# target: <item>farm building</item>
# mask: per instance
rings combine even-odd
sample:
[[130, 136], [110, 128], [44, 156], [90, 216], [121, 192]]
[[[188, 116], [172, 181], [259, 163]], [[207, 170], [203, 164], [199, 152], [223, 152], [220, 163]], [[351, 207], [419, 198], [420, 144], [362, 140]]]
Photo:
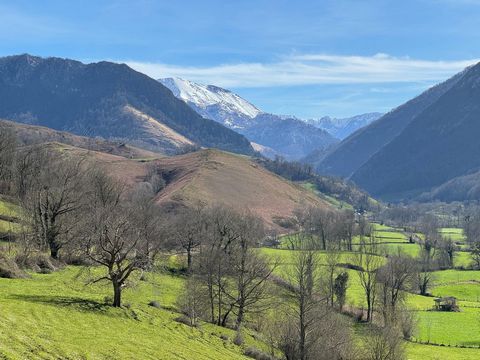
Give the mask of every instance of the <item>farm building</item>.
[[459, 309], [457, 303], [457, 299], [454, 297], [443, 297], [441, 298], [437, 298], [433, 301], [435, 301], [434, 309], [438, 311], [458, 311]]

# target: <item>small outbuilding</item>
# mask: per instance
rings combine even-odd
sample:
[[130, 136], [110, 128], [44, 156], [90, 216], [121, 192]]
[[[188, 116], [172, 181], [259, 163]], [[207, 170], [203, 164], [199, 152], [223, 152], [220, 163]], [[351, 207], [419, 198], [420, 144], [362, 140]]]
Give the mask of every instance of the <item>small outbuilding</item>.
[[435, 305], [434, 307], [436, 311], [447, 311], [452, 312], [459, 311], [459, 308], [457, 304], [457, 300], [455, 297], [447, 296], [448, 297], [437, 298], [433, 301], [435, 301]]

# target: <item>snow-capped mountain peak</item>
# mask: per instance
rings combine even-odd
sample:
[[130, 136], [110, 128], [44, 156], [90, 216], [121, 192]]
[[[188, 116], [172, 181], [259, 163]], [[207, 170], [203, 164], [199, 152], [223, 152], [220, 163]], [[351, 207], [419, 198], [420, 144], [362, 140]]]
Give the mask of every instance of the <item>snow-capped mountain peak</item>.
[[[214, 119], [231, 127], [242, 127], [242, 123], [246, 120], [251, 119], [263, 112], [238, 95], [228, 90], [212, 85], [203, 85], [179, 78], [165, 78], [159, 80], [162, 84], [171, 90], [176, 97], [181, 99], [197, 108], [203, 115]], [[224, 116], [229, 114], [232, 115], [227, 119], [226, 121]], [[221, 113], [221, 117], [216, 115], [216, 113]]]
[[376, 112], [353, 116], [349, 118], [332, 118], [328, 116], [323, 117], [318, 119], [312, 119], [306, 120], [306, 122], [319, 128], [323, 129], [327, 131], [334, 136], [340, 139], [344, 139], [345, 138], [360, 128], [363, 127], [380, 118], [384, 114]]

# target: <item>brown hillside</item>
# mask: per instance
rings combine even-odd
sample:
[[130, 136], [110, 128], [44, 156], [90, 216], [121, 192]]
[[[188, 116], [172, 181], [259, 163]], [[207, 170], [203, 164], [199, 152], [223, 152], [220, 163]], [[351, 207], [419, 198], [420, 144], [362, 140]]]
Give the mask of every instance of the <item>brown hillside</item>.
[[200, 204], [209, 205], [226, 205], [242, 211], [248, 209], [260, 216], [268, 227], [279, 230], [283, 229], [278, 224], [279, 220], [290, 218], [296, 208], [304, 206], [332, 206], [307, 190], [284, 179], [270, 172], [247, 157], [210, 149], [173, 157], [166, 157], [148, 161], [130, 159], [110, 154], [77, 148], [72, 146], [59, 143], [47, 143], [46, 146], [64, 156], [83, 157], [87, 162], [104, 169], [111, 175], [125, 183], [129, 187], [145, 180], [148, 164], [155, 161], [159, 166], [168, 185], [157, 195], [156, 202], [170, 212], [176, 208]]
[[62, 157], [78, 159], [82, 158], [87, 164], [91, 164], [99, 169], [103, 169], [109, 174], [124, 184], [128, 187], [132, 187], [137, 183], [144, 181], [146, 174], [146, 162], [129, 159], [121, 156], [84, 149], [61, 143], [52, 142], [43, 144], [42, 146], [48, 149], [56, 152]]
[[268, 171], [252, 161], [247, 157], [214, 150], [204, 150], [180, 156], [164, 158], [157, 160], [169, 175], [167, 187], [157, 197], [158, 204], [170, 205], [191, 205], [199, 203], [208, 204], [225, 204], [241, 210], [249, 209], [263, 218], [267, 226], [278, 228], [275, 219], [283, 219], [291, 217], [294, 209], [304, 206], [331, 206], [310, 192]]
[[122, 142], [110, 141], [100, 138], [92, 138], [75, 135], [70, 133], [51, 129], [46, 127], [40, 126], [27, 125], [5, 120], [0, 120], [0, 125], [11, 128], [16, 134], [21, 145], [29, 145], [53, 142], [65, 144], [79, 148], [116, 155], [128, 158], [159, 158], [161, 154], [138, 148]]

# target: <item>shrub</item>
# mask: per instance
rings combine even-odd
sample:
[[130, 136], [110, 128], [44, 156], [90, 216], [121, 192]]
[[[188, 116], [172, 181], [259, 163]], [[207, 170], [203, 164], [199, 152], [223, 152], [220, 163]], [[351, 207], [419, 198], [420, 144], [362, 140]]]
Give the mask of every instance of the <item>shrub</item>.
[[109, 296], [105, 296], [104, 299], [104, 303], [108, 305], [111, 305], [113, 302], [113, 297]]
[[400, 312], [400, 314], [399, 323], [403, 338], [406, 340], [410, 340], [414, 333], [416, 325], [416, 319], [414, 313], [410, 311], [404, 310]]
[[151, 301], [147, 304], [152, 307], [159, 308], [161, 308], [161, 306], [159, 302], [154, 300]]
[[274, 357], [254, 347], [249, 347], [244, 351], [244, 355], [257, 360], [274, 360]]
[[176, 318], [175, 319], [176, 322], [181, 323], [188, 326], [192, 327], [196, 327], [197, 325], [198, 324], [193, 324], [191, 320], [188, 316], [184, 315], [182, 315]]
[[16, 262], [1, 255], [0, 260], [0, 278], [21, 278], [26, 277], [26, 274], [22, 271], [20, 269], [16, 263]]
[[234, 339], [233, 342], [235, 345], [240, 346], [244, 343], [244, 339], [242, 334], [241, 331], [237, 331]]
[[44, 254], [38, 253], [27, 258], [17, 258], [16, 261], [21, 263], [24, 267], [32, 270], [38, 273], [50, 273], [55, 271], [63, 267], [65, 265], [60, 262], [51, 258], [50, 256]]

